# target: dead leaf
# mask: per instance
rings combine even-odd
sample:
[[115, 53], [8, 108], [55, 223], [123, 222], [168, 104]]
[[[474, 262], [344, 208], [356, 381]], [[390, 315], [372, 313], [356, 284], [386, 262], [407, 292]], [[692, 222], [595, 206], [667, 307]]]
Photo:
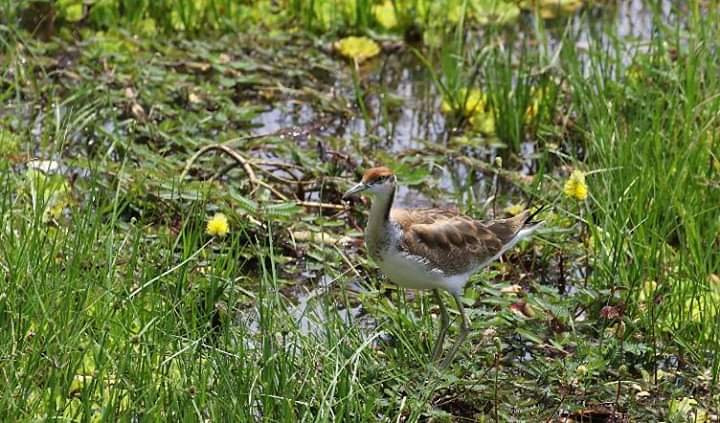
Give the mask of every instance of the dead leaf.
[[145, 121], [147, 117], [144, 108], [138, 103], [133, 103], [131, 107], [131, 111], [135, 118], [139, 120], [140, 121]]
[[522, 287], [517, 284], [513, 284], [508, 286], [504, 287], [499, 290], [503, 293], [506, 293], [517, 294], [523, 291]]
[[623, 316], [624, 312], [624, 306], [618, 305], [620, 306], [613, 306], [607, 305], [602, 308], [600, 312], [601, 317], [610, 320], [618, 320]]
[[188, 102], [192, 104], [197, 104], [202, 103], [202, 101], [200, 97], [194, 93], [193, 94], [192, 92], [188, 94]]

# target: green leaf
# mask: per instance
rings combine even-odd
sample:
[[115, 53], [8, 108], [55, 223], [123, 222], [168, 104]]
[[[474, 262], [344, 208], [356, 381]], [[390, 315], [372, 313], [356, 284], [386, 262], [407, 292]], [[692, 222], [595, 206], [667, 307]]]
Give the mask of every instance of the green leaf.
[[521, 328], [517, 328], [516, 331], [519, 335], [528, 340], [538, 345], [542, 345], [546, 343], [545, 342], [537, 336], [526, 330]]
[[272, 204], [263, 207], [263, 212], [269, 217], [283, 217], [287, 218], [291, 217], [300, 212], [300, 207], [292, 201], [288, 203]]
[[231, 188], [230, 191], [230, 195], [237, 203], [237, 207], [244, 212], [248, 214], [256, 214], [258, 211], [258, 204], [254, 201], [242, 195], [235, 190]]

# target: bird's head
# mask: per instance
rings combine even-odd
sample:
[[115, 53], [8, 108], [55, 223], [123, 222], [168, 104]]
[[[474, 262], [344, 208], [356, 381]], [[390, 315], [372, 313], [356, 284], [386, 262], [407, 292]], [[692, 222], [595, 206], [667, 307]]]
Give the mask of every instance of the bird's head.
[[395, 188], [396, 182], [396, 177], [392, 171], [392, 170], [386, 167], [375, 167], [365, 171], [360, 182], [354, 186], [344, 194], [342, 198], [345, 200], [358, 193], [365, 191], [370, 194], [385, 194], [389, 193]]

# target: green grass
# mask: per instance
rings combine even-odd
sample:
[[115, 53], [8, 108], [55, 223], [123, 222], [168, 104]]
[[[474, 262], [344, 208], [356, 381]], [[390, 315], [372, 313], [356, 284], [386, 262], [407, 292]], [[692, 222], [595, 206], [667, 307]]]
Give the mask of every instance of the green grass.
[[[342, 33], [376, 31], [367, 7], [331, 28], [320, 28], [306, 9], [331, 2], [293, 2], [299, 26], [321, 32], [312, 35], [289, 27], [294, 21], [257, 18], [265, 6], [242, 6], [249, 26], [274, 30], [216, 37], [211, 14], [187, 14], [186, 32], [161, 39], [132, 35], [142, 20], [167, 13], [159, 3], [124, 2], [128, 15], [112, 17], [115, 28], [99, 33], [91, 22], [74, 35], [59, 21], [58, 38], [43, 42], [10, 20], [0, 21], [0, 101], [0, 389], [0, 421], [66, 420], [409, 421], [543, 421], [603, 403], [637, 421], [693, 421], [693, 413], [717, 413], [720, 246], [720, 147], [717, 136], [720, 97], [717, 13], [691, 3], [688, 22], [669, 27], [654, 9], [657, 32], [639, 48], [618, 36], [611, 19], [598, 24], [590, 13], [577, 16], [580, 28], [594, 28], [579, 50], [571, 24], [535, 21], [518, 28], [486, 27], [464, 13], [451, 25], [425, 21], [425, 28], [440, 27], [438, 45], [425, 33], [425, 44], [392, 54], [356, 68], [323, 51], [322, 44]], [[450, 370], [440, 373], [426, 362], [437, 328], [437, 310], [430, 297], [382, 284], [383, 277], [355, 242], [365, 218], [362, 203], [346, 211], [306, 203], [335, 204], [363, 166], [391, 162], [403, 183], [439, 202], [457, 200], [477, 218], [526, 201], [549, 203], [548, 232], [515, 248], [500, 262], [475, 277], [464, 295], [473, 331]], [[405, 117], [421, 109], [456, 122], [460, 131], [440, 133], [442, 140], [416, 140], [424, 154], [382, 140]], [[285, 104], [309, 106], [317, 113], [309, 125], [290, 123], [291, 135], [252, 132], [263, 112]], [[496, 122], [494, 136], [463, 124], [468, 88], [483, 91]], [[241, 153], [263, 186], [224, 153], [202, 155], [179, 178], [194, 152], [217, 141]], [[398, 95], [385, 73], [404, 71], [407, 62], [422, 88], [410, 99]], [[589, 199], [580, 202], [563, 195], [563, 184], [572, 169], [586, 171]], [[223, 239], [205, 234], [206, 220], [216, 212], [228, 214], [232, 232]], [[318, 123], [338, 130], [350, 119], [363, 120], [368, 139], [311, 128]], [[28, 169], [33, 157], [61, 166], [59, 172]], [[447, 193], [443, 170], [453, 171], [457, 192]], [[450, 99], [455, 115], [440, 111], [442, 98]], [[543, 48], [548, 37], [558, 37], [557, 51]], [[527, 116], [536, 92], [542, 92], [531, 120]], [[688, 413], [679, 404], [697, 401]], [[239, 3], [207, 2], [212, 8]], [[290, 107], [279, 111], [285, 117], [297, 112]], [[536, 152], [523, 158], [528, 143]], [[0, 1], [0, 11], [15, 4]]]
[[[706, 26], [714, 17], [714, 12], [706, 18], [690, 18], [687, 45], [683, 42], [678, 28], [664, 28], [665, 36], [654, 41], [647, 52], [636, 56], [636, 63], [643, 63], [636, 78], [618, 71], [618, 58], [597, 50], [591, 52], [592, 62], [587, 79], [580, 79], [581, 70], [575, 66], [573, 82], [574, 102], [582, 120], [588, 144], [588, 162], [601, 172], [590, 178], [598, 188], [593, 190], [594, 202], [598, 205], [591, 223], [596, 251], [597, 272], [593, 278], [595, 284], [625, 290], [610, 302], [623, 300], [639, 315], [633, 329], [651, 333], [657, 342], [678, 342], [696, 360], [712, 363], [713, 379], [717, 378], [717, 330], [716, 283], [711, 282], [711, 275], [717, 274], [720, 261], [713, 251], [718, 242], [718, 192], [711, 181], [717, 180], [718, 170], [714, 162], [718, 152], [718, 145], [712, 133], [717, 126], [718, 87], [711, 75], [719, 60], [714, 50], [716, 32]], [[650, 294], [655, 300], [642, 305], [638, 295], [650, 280], [658, 284]], [[676, 50], [677, 56], [672, 58], [668, 46]]]

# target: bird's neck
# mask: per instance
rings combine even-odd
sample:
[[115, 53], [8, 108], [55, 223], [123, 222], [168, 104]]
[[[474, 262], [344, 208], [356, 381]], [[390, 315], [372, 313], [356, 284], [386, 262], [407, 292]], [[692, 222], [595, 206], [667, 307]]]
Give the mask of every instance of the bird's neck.
[[391, 208], [393, 204], [395, 193], [395, 188], [394, 186], [386, 192], [377, 193], [373, 201], [370, 211], [368, 222], [366, 229], [366, 242], [371, 256], [375, 259], [379, 256], [381, 250], [387, 248], [389, 240], [388, 228], [387, 225], [389, 221]]

